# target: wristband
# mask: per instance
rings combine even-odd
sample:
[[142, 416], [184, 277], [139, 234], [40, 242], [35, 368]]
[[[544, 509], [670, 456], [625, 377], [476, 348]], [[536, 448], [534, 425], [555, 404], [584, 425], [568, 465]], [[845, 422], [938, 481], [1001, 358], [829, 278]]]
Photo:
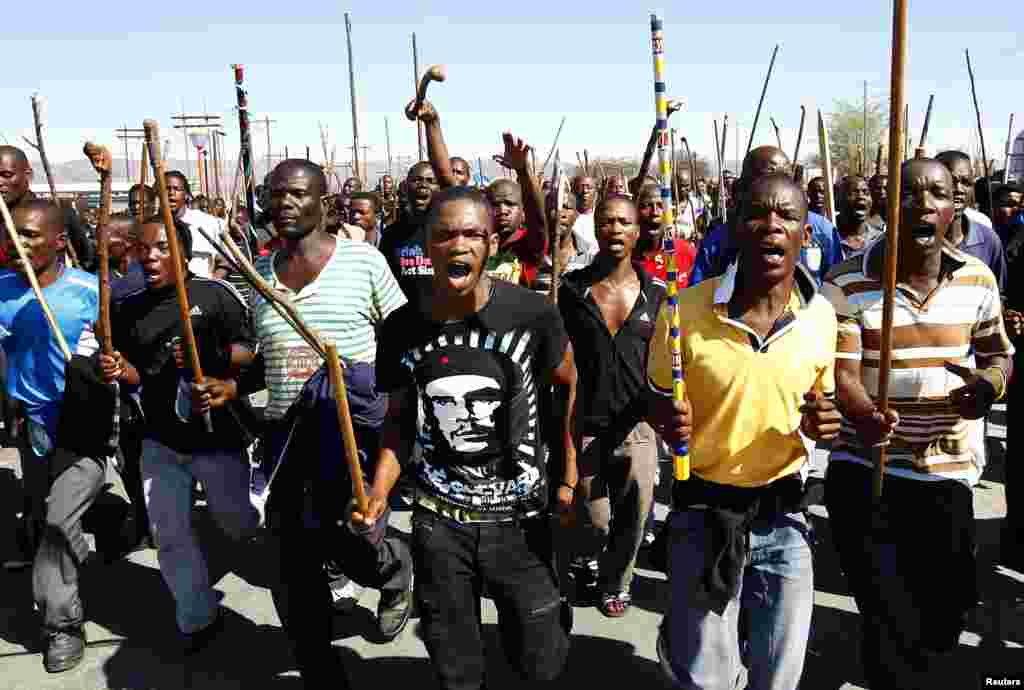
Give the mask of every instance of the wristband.
[[563, 481], [559, 483], [559, 487], [564, 487], [569, 489], [574, 492], [575, 492], [576, 487], [567, 483], [567, 482]]

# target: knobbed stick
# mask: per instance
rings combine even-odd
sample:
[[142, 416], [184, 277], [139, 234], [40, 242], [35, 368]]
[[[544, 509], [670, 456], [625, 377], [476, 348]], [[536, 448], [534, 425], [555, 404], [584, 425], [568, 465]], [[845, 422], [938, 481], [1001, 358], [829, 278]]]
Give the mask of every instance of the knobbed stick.
[[[170, 206], [165, 177], [164, 163], [160, 154], [159, 127], [155, 120], [148, 119], [143, 122], [147, 145], [150, 150], [150, 159], [159, 196], [165, 231], [173, 265], [175, 286], [184, 336], [195, 384], [201, 387], [205, 383], [191, 319], [189, 302], [185, 282], [184, 260]], [[208, 412], [203, 416], [207, 432], [213, 433], [212, 415]]]
[[446, 69], [444, 65], [433, 65], [424, 73], [419, 82], [416, 94], [416, 102], [412, 112], [417, 113], [422, 102], [426, 99], [426, 95], [429, 84], [433, 81], [444, 82], [446, 79]]
[[63, 334], [40, 288], [37, 277], [24, 248], [20, 234], [17, 230], [7, 205], [0, 194], [0, 212], [7, 227], [12, 243], [24, 269], [25, 275], [52, 331], [66, 362], [70, 361], [72, 356]]
[[109, 239], [109, 228], [112, 200], [112, 157], [109, 149], [87, 141], [82, 150], [100, 177], [100, 203], [96, 229], [99, 288], [99, 333], [102, 352], [108, 356], [113, 353], [110, 313]]
[[779, 150], [783, 149], [781, 138], [780, 129], [773, 117], [771, 115], [770, 120], [776, 135], [777, 143]]
[[[685, 385], [683, 381], [680, 329], [680, 319], [678, 299], [677, 264], [675, 249], [674, 210], [670, 179], [672, 175], [671, 163], [667, 157], [668, 118], [669, 110], [665, 95], [667, 90], [664, 78], [664, 49], [663, 20], [656, 14], [650, 14], [650, 21], [654, 79], [654, 89], [656, 116], [656, 127], [658, 132], [659, 184], [663, 208], [661, 221], [664, 249], [667, 259], [666, 281], [667, 285], [667, 307], [670, 311], [672, 371], [673, 381], [673, 401], [682, 402], [685, 396]], [[687, 442], [681, 442], [674, 447], [674, 478], [679, 481], [689, 480], [690, 468]]]
[[326, 350], [327, 367], [336, 402], [339, 427], [343, 438], [346, 458], [352, 483], [353, 494], [358, 511], [363, 515], [367, 514], [368, 501], [351, 418], [346, 387], [344, 380], [341, 363], [336, 346], [330, 343]]
[[[906, 60], [907, 0], [895, 0], [893, 11], [893, 30], [891, 68], [890, 138], [885, 265], [883, 275], [883, 312], [877, 396], [876, 405], [883, 415], [889, 410], [889, 380], [893, 346], [892, 337], [898, 254], [903, 150], [904, 146], [904, 123], [900, 115], [904, 108], [904, 75]], [[884, 474], [887, 458], [887, 446], [881, 445], [878, 449], [873, 485], [873, 498], [877, 503], [881, 500]]]
[[[45, 127], [44, 114], [44, 100], [37, 94], [33, 94], [31, 99], [36, 137], [35, 143], [23, 136], [24, 141], [37, 150], [40, 157], [51, 194], [52, 203], [59, 205], [58, 196], [50, 162], [46, 153], [43, 131]], [[75, 249], [69, 236], [66, 242], [66, 250], [70, 258], [73, 267], [80, 267], [80, 263]]]

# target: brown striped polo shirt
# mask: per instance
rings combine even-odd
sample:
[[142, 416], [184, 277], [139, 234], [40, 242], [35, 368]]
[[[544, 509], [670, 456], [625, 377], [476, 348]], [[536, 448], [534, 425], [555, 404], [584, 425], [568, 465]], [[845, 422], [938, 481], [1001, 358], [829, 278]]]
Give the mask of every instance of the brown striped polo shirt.
[[[889, 402], [901, 419], [891, 439], [886, 474], [920, 480], [956, 479], [973, 485], [977, 481], [983, 461], [969, 441], [969, 420], [962, 419], [948, 398], [951, 391], [963, 385], [962, 380], [944, 369], [945, 361], [968, 366], [970, 354], [982, 358], [1013, 353], [1003, 324], [999, 288], [989, 267], [948, 244], [943, 247], [939, 286], [929, 295], [919, 295], [907, 284], [898, 283], [894, 306], [892, 361], [889, 382]], [[862, 255], [848, 260], [832, 269], [822, 289], [836, 310], [838, 322], [837, 358], [861, 361], [861, 380], [868, 394], [875, 400], [878, 391], [883, 299], [881, 276], [885, 242], [882, 237]], [[872, 450], [863, 446], [852, 425], [844, 420], [830, 459], [872, 465]]]

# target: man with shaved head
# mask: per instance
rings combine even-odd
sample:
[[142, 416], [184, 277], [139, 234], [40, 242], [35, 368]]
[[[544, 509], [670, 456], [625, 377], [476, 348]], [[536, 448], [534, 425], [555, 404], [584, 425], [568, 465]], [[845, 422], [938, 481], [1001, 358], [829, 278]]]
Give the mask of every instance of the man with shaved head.
[[572, 191], [577, 197], [578, 216], [573, 228], [575, 233], [583, 245], [590, 251], [597, 253], [596, 229], [594, 223], [594, 210], [597, 196], [594, 179], [588, 175], [578, 175], [572, 179]]
[[670, 597], [657, 645], [663, 668], [678, 688], [735, 688], [747, 666], [747, 687], [762, 690], [795, 690], [800, 683], [814, 605], [813, 562], [804, 507], [808, 498], [800, 470], [809, 457], [801, 433], [815, 440], [829, 440], [839, 431], [840, 415], [825, 394], [832, 392], [837, 328], [835, 312], [800, 261], [800, 251], [811, 233], [803, 191], [786, 172], [744, 178], [732, 231], [739, 258], [724, 273], [680, 293], [679, 308], [686, 400], [672, 402], [673, 368], [671, 310], [661, 309], [647, 358], [647, 381], [656, 395], [653, 407], [656, 427], [672, 444], [689, 441], [691, 478], [673, 483], [673, 510], [666, 522]]
[[[33, 177], [33, 171], [25, 154], [21, 149], [3, 144], [0, 148], [0, 192], [8, 206], [13, 211], [22, 201], [37, 198], [30, 188]], [[87, 270], [91, 269], [95, 257], [93, 249], [88, 239], [88, 233], [79, 215], [70, 206], [62, 210], [65, 227], [65, 236], [72, 246], [81, 266]], [[0, 228], [0, 238], [5, 234]]]
[[[49, 673], [73, 669], [81, 660], [85, 650], [84, 614], [78, 588], [78, 568], [90, 551], [81, 532], [81, 516], [100, 493], [105, 475], [105, 457], [81, 457], [58, 449], [57, 429], [65, 390], [65, 360], [27, 278], [28, 268], [20, 259], [13, 259], [8, 270], [0, 271], [0, 342], [8, 359], [7, 393], [22, 404], [24, 418], [19, 447], [27, 504], [24, 518], [30, 557], [34, 554], [32, 586], [45, 637], [44, 666]], [[66, 235], [62, 210], [48, 201], [26, 197], [23, 158], [8, 151], [0, 153], [0, 189], [6, 198], [18, 199], [12, 216], [22, 240], [29, 265], [36, 276], [72, 353], [90, 356], [99, 348], [93, 331], [98, 315], [98, 286], [95, 276], [65, 265], [59, 258], [65, 249]], [[13, 246], [8, 246], [8, 256], [17, 256]]]
[[952, 179], [953, 189], [954, 218], [948, 229], [947, 240], [966, 254], [973, 256], [981, 261], [992, 270], [1001, 289], [1004, 289], [1006, 280], [1006, 262], [1003, 241], [993, 229], [989, 218], [972, 208], [974, 201], [973, 176], [970, 157], [963, 152], [952, 150], [942, 152], [936, 155], [936, 159], [946, 167]]
[[[837, 399], [845, 420], [829, 459], [825, 498], [836, 549], [862, 619], [861, 657], [870, 687], [929, 688], [939, 679], [930, 676], [957, 647], [967, 616], [978, 602], [975, 524], [972, 489], [979, 479], [983, 464], [968, 434], [968, 421], [982, 419], [1007, 390], [1013, 349], [1005, 330], [998, 284], [989, 267], [945, 241], [957, 213], [956, 186], [948, 169], [937, 159], [913, 159], [903, 164], [897, 276], [899, 315], [895, 324], [887, 411], [878, 404], [879, 347], [884, 299], [884, 240], [834, 269], [823, 288], [840, 319], [835, 368]], [[880, 504], [870, 501], [876, 446], [889, 446]]]
[[[841, 261], [841, 253], [838, 235], [834, 226], [821, 216], [809, 211], [808, 222], [812, 228], [812, 234], [801, 251], [801, 261], [811, 272], [819, 283], [830, 268]], [[731, 220], [729, 225], [719, 224], [710, 229], [701, 246], [691, 275], [690, 284], [696, 284], [710, 277], [721, 275], [737, 256], [737, 249], [731, 238]], [[753, 181], [763, 176], [780, 172], [788, 172], [790, 164], [785, 152], [775, 146], [761, 146], [751, 150], [744, 160], [740, 178], [735, 181], [733, 195], [738, 209], [743, 202], [742, 196]]]
[[[321, 357], [265, 300], [256, 299], [253, 318], [261, 354], [239, 387], [243, 394], [268, 389], [265, 477], [281, 462], [267, 505], [267, 521], [281, 536], [281, 590], [275, 592], [275, 602], [288, 601], [278, 612], [293, 644], [300, 672], [311, 687], [314, 679], [333, 678], [338, 671], [330, 636], [331, 598], [324, 572], [325, 562], [360, 585], [380, 589], [377, 624], [381, 638], [394, 639], [406, 627], [412, 607], [411, 557], [404, 542], [386, 535], [387, 517], [374, 530], [357, 534], [344, 527], [345, 512], [353, 491], [345, 467], [336, 460], [344, 455], [333, 396], [328, 395]], [[371, 477], [386, 401], [376, 390], [377, 331], [385, 319], [407, 301], [381, 253], [372, 244], [331, 236], [324, 227], [322, 198], [327, 184], [321, 167], [302, 159], [287, 159], [275, 168], [270, 180], [270, 215], [282, 242], [279, 250], [258, 259], [254, 266], [266, 282], [289, 298], [304, 320], [328, 342], [335, 343], [344, 362], [349, 405], [362, 461]], [[312, 500], [314, 524], [305, 518], [307, 499]]]

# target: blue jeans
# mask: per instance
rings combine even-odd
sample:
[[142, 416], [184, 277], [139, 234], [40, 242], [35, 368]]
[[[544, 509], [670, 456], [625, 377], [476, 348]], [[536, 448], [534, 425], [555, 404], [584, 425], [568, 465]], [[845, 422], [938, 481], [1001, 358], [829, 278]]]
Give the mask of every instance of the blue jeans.
[[209, 509], [219, 527], [232, 538], [239, 539], [254, 533], [259, 527], [259, 515], [250, 501], [248, 488], [249, 468], [241, 450], [204, 451], [191, 454], [179, 453], [151, 439], [144, 439], [142, 446], [141, 471], [145, 499], [157, 548], [158, 561], [161, 573], [175, 601], [177, 626], [184, 633], [192, 633], [205, 627], [213, 621], [217, 610], [217, 601], [210, 583], [207, 566], [191, 524], [193, 483], [197, 480], [203, 484]]
[[743, 666], [747, 666], [748, 690], [796, 690], [802, 674], [813, 609], [813, 568], [809, 528], [802, 512], [782, 514], [771, 520], [756, 519], [750, 530], [748, 555], [738, 593], [720, 615], [698, 587], [705, 572], [709, 537], [705, 511], [701, 509], [674, 510], [667, 522], [669, 545], [670, 608], [661, 626], [658, 649], [664, 671], [677, 687], [693, 690], [733, 690], [742, 686]]

